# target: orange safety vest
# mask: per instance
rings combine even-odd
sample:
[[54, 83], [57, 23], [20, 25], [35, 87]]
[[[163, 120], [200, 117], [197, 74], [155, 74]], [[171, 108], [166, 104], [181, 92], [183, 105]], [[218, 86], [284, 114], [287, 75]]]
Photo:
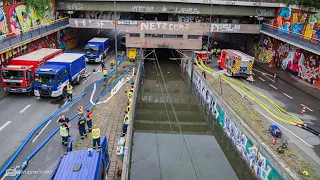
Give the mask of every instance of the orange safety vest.
[[83, 112], [83, 106], [79, 106], [78, 109], [78, 114], [83, 114], [84, 110]]

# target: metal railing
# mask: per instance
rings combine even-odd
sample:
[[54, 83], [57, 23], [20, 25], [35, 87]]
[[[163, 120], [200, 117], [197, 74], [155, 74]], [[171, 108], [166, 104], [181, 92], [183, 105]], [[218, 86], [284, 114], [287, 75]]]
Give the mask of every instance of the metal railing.
[[265, 24], [263, 24], [261, 30], [279, 37], [291, 42], [295, 43], [302, 46], [310, 49], [315, 51], [316, 52], [320, 52], [320, 42], [313, 38], [306, 37], [302, 34], [298, 34], [293, 32], [281, 29], [279, 29], [276, 27]]
[[62, 19], [64, 20], [59, 20], [53, 21], [53, 23], [48, 25], [42, 26], [31, 27], [30, 31], [22, 33], [17, 35], [11, 36], [9, 36], [13, 34], [14, 33], [6, 34], [7, 38], [0, 40], [0, 51], [15, 45], [31, 39], [49, 32], [50, 31], [52, 31], [58, 28], [60, 28], [69, 24], [69, 20], [67, 19]]

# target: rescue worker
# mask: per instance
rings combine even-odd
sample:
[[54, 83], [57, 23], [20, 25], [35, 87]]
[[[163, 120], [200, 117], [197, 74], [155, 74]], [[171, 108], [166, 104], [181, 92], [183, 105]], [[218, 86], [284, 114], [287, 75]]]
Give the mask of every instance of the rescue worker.
[[129, 100], [132, 96], [133, 94], [133, 89], [132, 87], [130, 91], [125, 91], [127, 94]]
[[107, 68], [103, 68], [103, 75], [106, 80], [108, 73]]
[[124, 137], [127, 131], [127, 128], [129, 124], [129, 114], [128, 116], [127, 111], [124, 117], [122, 131], [122, 136]]
[[216, 48], [212, 48], [214, 49], [211, 49], [212, 55], [216, 57], [216, 52], [217, 52]]
[[73, 97], [73, 89], [72, 85], [69, 84], [67, 87], [67, 97], [68, 101], [72, 101], [73, 99], [72, 95]]
[[85, 127], [85, 120], [79, 116], [78, 119], [79, 119], [78, 122], [78, 127], [80, 135], [80, 138], [83, 139], [84, 139], [84, 135], [85, 136], [87, 137], [87, 133]]
[[96, 125], [94, 125], [92, 131], [93, 145], [93, 149], [97, 148], [96, 147], [96, 143], [98, 146], [98, 148], [101, 148], [100, 141], [100, 129], [96, 127], [98, 126]]
[[[127, 106], [126, 111], [129, 112], [131, 108], [131, 102], [130, 101], [127, 103]], [[130, 97], [129, 101], [130, 100], [131, 99]]]
[[62, 145], [68, 145], [68, 140], [69, 134], [67, 129], [68, 127], [67, 123], [63, 123], [61, 124], [60, 125], [60, 134], [62, 137]]
[[105, 67], [104, 61], [102, 60], [100, 61], [101, 69], [104, 69]]
[[87, 110], [87, 116], [86, 114], [87, 120], [86, 118], [87, 122], [88, 130], [90, 133], [92, 130], [92, 112], [89, 110]]
[[112, 68], [115, 64], [115, 60], [114, 59], [110, 61], [110, 65]]
[[64, 123], [68, 124], [67, 125], [68, 137], [72, 137], [69, 135], [70, 121], [67, 117], [66, 118], [63, 114], [62, 116], [58, 118], [57, 123], [59, 123], [60, 126]]
[[84, 111], [83, 107], [81, 104], [78, 108], [78, 113], [79, 117], [82, 117], [85, 121], [86, 119], [84, 115], [83, 116]]
[[220, 56], [221, 51], [219, 47], [217, 50], [217, 56]]

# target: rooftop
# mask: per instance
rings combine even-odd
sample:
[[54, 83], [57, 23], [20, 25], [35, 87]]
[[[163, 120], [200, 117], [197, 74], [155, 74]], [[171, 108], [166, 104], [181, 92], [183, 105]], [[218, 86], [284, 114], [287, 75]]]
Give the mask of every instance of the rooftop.
[[77, 59], [78, 59], [83, 56], [84, 56], [84, 54], [70, 53], [64, 53], [46, 62], [72, 62]]
[[43, 48], [38, 50], [37, 50], [27, 54], [17, 57], [11, 60], [22, 60], [37, 61], [41, 60], [47, 56], [52, 55], [50, 54], [58, 53], [58, 52], [63, 50], [60, 49]]

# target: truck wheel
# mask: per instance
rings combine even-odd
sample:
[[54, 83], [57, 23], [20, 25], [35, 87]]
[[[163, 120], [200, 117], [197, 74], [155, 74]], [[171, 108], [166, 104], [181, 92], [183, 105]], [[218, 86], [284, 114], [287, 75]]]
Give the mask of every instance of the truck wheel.
[[74, 83], [77, 85], [81, 84], [80, 83], [80, 74], [77, 78], [76, 82]]
[[63, 90], [61, 97], [61, 99], [65, 99], [67, 95], [67, 89], [66, 86]]
[[27, 95], [34, 96], [34, 89], [32, 88], [30, 92], [27, 93]]

